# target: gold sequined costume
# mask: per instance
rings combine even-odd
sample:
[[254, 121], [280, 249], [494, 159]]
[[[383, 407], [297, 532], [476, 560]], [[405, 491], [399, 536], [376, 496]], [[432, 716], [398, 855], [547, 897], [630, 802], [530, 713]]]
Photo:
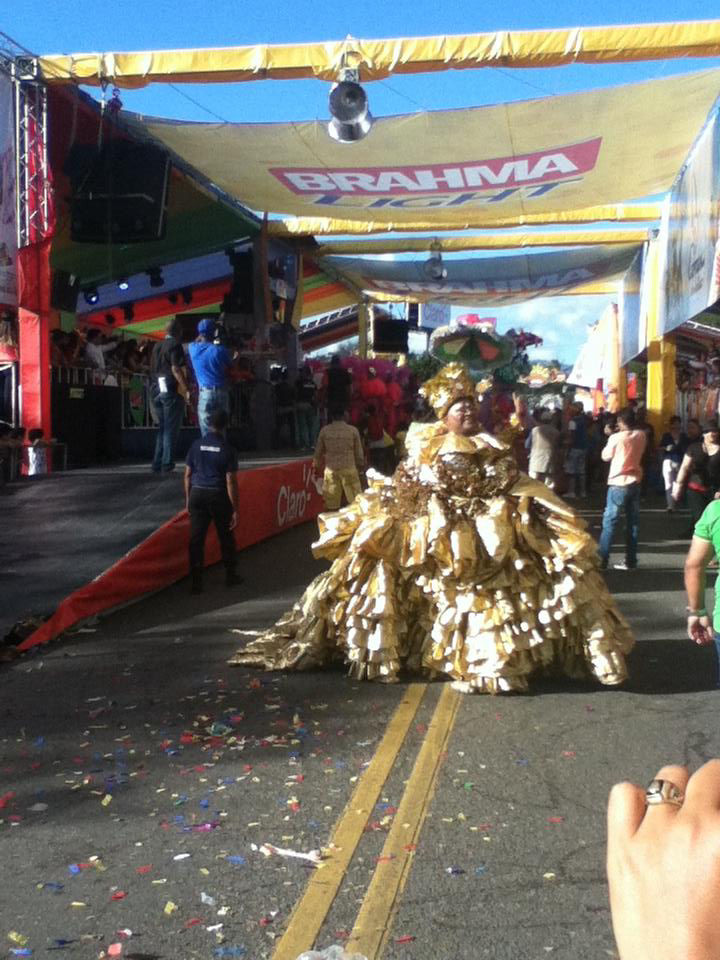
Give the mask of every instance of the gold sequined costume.
[[597, 549], [582, 520], [548, 488], [520, 473], [506, 445], [489, 435], [459, 436], [440, 423], [412, 425], [407, 437], [408, 458], [391, 478], [371, 475], [369, 488], [344, 510], [319, 516], [320, 537], [313, 547], [314, 555], [332, 561], [330, 568], [314, 580], [294, 607], [272, 628], [237, 653], [230, 662], [276, 669], [314, 668], [338, 659], [347, 661], [354, 677], [394, 681], [402, 670], [449, 677], [465, 692], [524, 691], [533, 672], [551, 671], [615, 686], [626, 678], [625, 655], [634, 643], [628, 624], [616, 608], [598, 568]]

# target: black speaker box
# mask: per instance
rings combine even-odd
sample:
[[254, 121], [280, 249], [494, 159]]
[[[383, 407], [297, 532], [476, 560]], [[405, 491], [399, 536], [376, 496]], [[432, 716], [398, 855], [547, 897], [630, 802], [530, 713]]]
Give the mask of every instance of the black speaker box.
[[233, 278], [230, 290], [223, 302], [223, 312], [238, 314], [254, 314], [254, 267], [252, 250], [232, 254], [231, 262], [233, 269]]
[[99, 149], [93, 145], [76, 144], [69, 153], [64, 169], [71, 181], [71, 239], [75, 242], [122, 244], [158, 240], [164, 236], [170, 167], [169, 155], [157, 147], [125, 140], [110, 140]]
[[389, 318], [376, 318], [373, 322], [372, 348], [375, 352], [384, 353], [408, 353], [408, 327], [406, 321]]
[[57, 270], [53, 272], [52, 278], [51, 295], [51, 306], [55, 309], [73, 313], [76, 311], [79, 288], [79, 277], [64, 271]]

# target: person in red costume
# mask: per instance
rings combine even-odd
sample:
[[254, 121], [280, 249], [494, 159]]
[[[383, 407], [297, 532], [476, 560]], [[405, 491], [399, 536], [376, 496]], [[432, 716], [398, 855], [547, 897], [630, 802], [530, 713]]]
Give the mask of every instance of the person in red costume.
[[365, 403], [376, 400], [380, 401], [380, 405], [382, 405], [387, 392], [386, 384], [377, 377], [376, 367], [370, 366], [367, 371], [367, 376], [365, 380], [361, 382], [360, 389], [362, 398]]
[[395, 437], [399, 427], [399, 419], [404, 398], [404, 392], [397, 379], [397, 372], [391, 369], [385, 374], [386, 388], [386, 394], [384, 400], [385, 423], [387, 431], [391, 437]]

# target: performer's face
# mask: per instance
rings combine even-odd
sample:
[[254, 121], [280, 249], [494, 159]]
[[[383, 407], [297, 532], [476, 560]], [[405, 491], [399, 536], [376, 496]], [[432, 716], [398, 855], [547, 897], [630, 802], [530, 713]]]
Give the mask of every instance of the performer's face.
[[452, 405], [445, 416], [444, 421], [449, 431], [460, 435], [469, 436], [478, 432], [479, 427], [477, 406], [474, 400], [467, 398], [463, 398]]

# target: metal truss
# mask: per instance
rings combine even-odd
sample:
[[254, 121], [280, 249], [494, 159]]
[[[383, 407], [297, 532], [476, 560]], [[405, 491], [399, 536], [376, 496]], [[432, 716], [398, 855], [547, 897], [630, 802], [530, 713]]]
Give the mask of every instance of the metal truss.
[[14, 59], [12, 70], [15, 92], [16, 170], [16, 203], [18, 248], [41, 241], [49, 234], [51, 194], [49, 175], [47, 143], [48, 125], [47, 88], [40, 79], [37, 59], [31, 56], [19, 56]]

